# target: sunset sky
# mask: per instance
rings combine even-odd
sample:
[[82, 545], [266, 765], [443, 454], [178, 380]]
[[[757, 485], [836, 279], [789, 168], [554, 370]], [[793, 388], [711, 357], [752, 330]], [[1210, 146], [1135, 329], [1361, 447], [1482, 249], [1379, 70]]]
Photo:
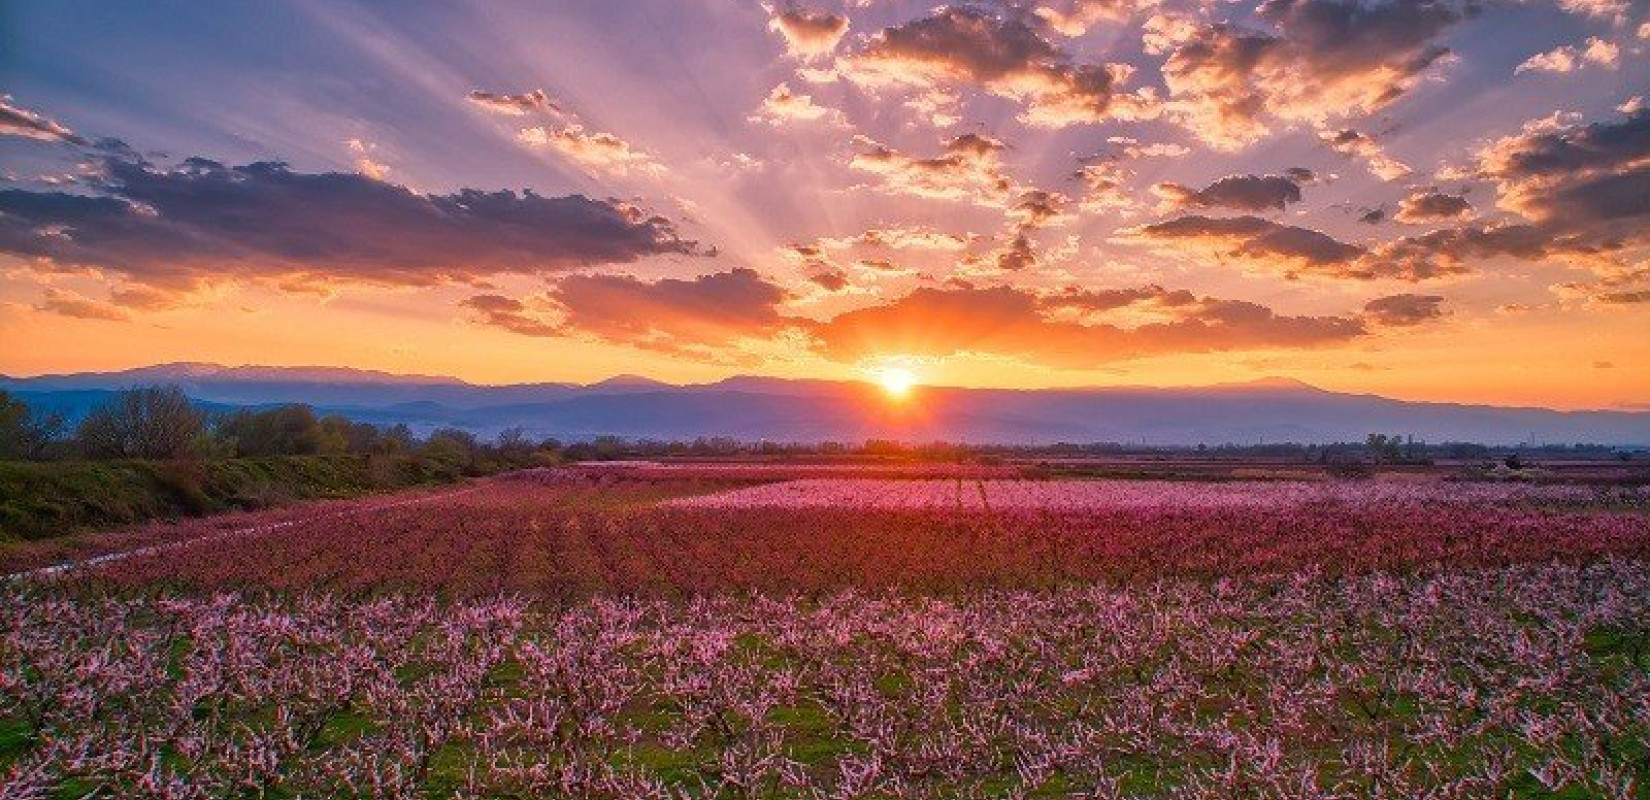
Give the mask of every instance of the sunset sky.
[[1596, 408], [1650, 408], [1650, 5], [1640, 0], [1051, 0], [945, 5], [897, 0], [648, 0], [437, 3], [145, 3], [16, 0], [0, 8], [0, 372], [16, 375], [120, 368], [171, 361], [360, 367], [490, 382], [591, 381], [621, 372], [691, 383], [737, 374], [861, 378], [895, 367], [926, 383], [980, 386], [1185, 385], [1288, 376], [1330, 389], [1418, 399]]

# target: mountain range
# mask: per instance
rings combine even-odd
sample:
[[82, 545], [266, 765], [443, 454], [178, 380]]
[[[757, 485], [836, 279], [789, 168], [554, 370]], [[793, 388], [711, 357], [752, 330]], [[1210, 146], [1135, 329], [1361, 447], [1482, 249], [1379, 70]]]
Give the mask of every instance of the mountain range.
[[627, 374], [591, 384], [555, 383], [476, 385], [452, 377], [395, 374], [350, 368], [244, 366], [174, 363], [120, 371], [0, 378], [0, 387], [38, 408], [61, 413], [73, 421], [117, 390], [136, 385], [173, 384], [208, 409], [300, 403], [375, 424], [405, 423], [420, 433], [449, 425], [487, 436], [517, 426], [536, 436], [576, 440], [607, 434], [636, 438], [680, 439], [707, 436], [804, 442], [889, 438], [912, 442], [940, 440], [981, 443], [1122, 442], [1158, 445], [1353, 441], [1375, 431], [1408, 435], [1427, 441], [1472, 441], [1493, 444], [1544, 442], [1650, 445], [1650, 411], [1588, 411], [1404, 401], [1368, 395], [1331, 392], [1285, 378], [1198, 387], [1112, 387], [1024, 390], [918, 386], [906, 400], [893, 400], [873, 385], [855, 382], [738, 376], [707, 384], [676, 385]]

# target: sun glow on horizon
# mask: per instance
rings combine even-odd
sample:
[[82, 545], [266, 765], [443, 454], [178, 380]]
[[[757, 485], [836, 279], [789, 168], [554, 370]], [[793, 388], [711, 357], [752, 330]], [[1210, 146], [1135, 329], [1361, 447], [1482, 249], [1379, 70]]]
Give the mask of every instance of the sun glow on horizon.
[[896, 400], [902, 400], [908, 397], [917, 383], [917, 376], [910, 370], [897, 367], [887, 367], [878, 371], [875, 376], [875, 380], [889, 397]]

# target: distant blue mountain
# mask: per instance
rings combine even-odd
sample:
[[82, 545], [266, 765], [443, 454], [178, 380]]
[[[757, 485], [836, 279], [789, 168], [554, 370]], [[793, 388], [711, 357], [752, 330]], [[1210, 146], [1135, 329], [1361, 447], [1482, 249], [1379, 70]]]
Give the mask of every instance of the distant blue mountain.
[[1650, 412], [1576, 411], [1400, 401], [1375, 396], [1334, 393], [1287, 379], [1187, 388], [1118, 387], [1046, 390], [1019, 390], [922, 387], [905, 403], [890, 402], [874, 387], [862, 383], [741, 376], [709, 384], [679, 386], [625, 375], [590, 385], [556, 383], [486, 386], [443, 377], [398, 375], [340, 368], [229, 367], [203, 364], [170, 364], [125, 371], [0, 379], [0, 385], [32, 404], [76, 419], [114, 390], [134, 385], [175, 384], [208, 408], [303, 403], [375, 424], [404, 423], [421, 432], [452, 425], [486, 436], [517, 426], [536, 436], [582, 439], [607, 434], [638, 438], [676, 439], [711, 436], [808, 442], [876, 438], [1004, 443], [1117, 441], [1168, 445], [1361, 440], [1369, 431], [1404, 434], [1428, 441], [1545, 442], [1650, 445]]

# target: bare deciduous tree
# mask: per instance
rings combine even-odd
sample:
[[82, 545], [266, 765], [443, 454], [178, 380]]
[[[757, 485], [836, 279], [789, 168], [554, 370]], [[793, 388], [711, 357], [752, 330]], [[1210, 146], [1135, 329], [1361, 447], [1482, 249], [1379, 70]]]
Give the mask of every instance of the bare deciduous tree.
[[163, 459], [186, 455], [204, 431], [202, 416], [180, 389], [174, 386], [154, 386], [122, 390], [109, 401], [91, 412], [79, 426], [75, 437], [87, 457]]

